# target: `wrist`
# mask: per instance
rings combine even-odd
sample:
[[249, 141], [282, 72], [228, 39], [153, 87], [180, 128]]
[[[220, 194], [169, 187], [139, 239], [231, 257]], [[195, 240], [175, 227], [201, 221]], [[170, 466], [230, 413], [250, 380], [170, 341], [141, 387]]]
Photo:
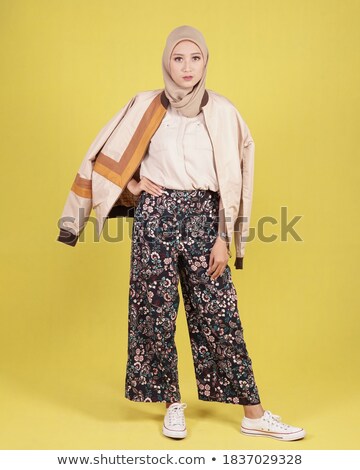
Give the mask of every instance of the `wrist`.
[[134, 186], [135, 184], [136, 186], [137, 182], [134, 178], [130, 180], [127, 185], [127, 189], [131, 190]]
[[225, 245], [226, 244], [227, 251], [230, 258], [232, 257], [230, 247], [229, 238], [226, 233], [222, 232], [219, 232], [218, 235], [217, 239], [222, 241]]
[[222, 241], [226, 242], [229, 242], [229, 238], [227, 234], [224, 232], [218, 232], [218, 239], [219, 237]]

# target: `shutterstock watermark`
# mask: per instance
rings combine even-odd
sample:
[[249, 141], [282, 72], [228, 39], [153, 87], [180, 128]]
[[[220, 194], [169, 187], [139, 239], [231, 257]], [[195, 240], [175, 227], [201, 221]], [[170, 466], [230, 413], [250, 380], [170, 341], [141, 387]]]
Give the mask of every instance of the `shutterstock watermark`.
[[[142, 235], [149, 243], [160, 235], [164, 239], [170, 240], [179, 233], [184, 237], [190, 232], [193, 238], [200, 237], [212, 230], [216, 235], [216, 228], [220, 219], [217, 215], [214, 225], [214, 218], [210, 218], [209, 214], [183, 216], [179, 217], [175, 214], [158, 217], [152, 217], [142, 216], [135, 221], [131, 216], [122, 216], [111, 218], [117, 223], [105, 223], [101, 235], [105, 242], [118, 243], [126, 239], [131, 240], [134, 227], [134, 223], [138, 224], [138, 229], [142, 231]], [[241, 237], [247, 244], [256, 239], [262, 242], [269, 243], [279, 240], [288, 242], [291, 238], [296, 241], [304, 241], [294, 226], [302, 219], [303, 215], [295, 215], [290, 219], [287, 206], [281, 206], [278, 217], [266, 215], [259, 218], [255, 225], [248, 225], [247, 230], [243, 230], [247, 225], [247, 217], [238, 217], [234, 224], [233, 238], [238, 233], [243, 233], [247, 232], [247, 236]], [[86, 232], [82, 230], [78, 238], [78, 242], [86, 242], [89, 235], [93, 242], [99, 242], [97, 235], [98, 220], [93, 216], [85, 217], [83, 208], [80, 208], [78, 220], [72, 217], [64, 217], [58, 221], [58, 228], [73, 232], [71, 225], [87, 227]]]

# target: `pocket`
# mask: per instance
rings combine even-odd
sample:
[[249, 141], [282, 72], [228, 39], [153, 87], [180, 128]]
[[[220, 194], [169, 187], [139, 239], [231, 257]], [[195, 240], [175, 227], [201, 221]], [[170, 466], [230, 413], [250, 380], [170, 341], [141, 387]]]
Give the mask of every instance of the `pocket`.
[[150, 145], [152, 146], [152, 151], [155, 153], [159, 151], [163, 151], [170, 150], [173, 146], [176, 141], [178, 132], [179, 125], [178, 122], [173, 120], [167, 116], [165, 116], [160, 125], [152, 137], [150, 141]]
[[140, 206], [142, 206], [143, 202], [143, 196], [145, 192], [143, 189], [139, 195], [138, 194], [138, 199], [134, 212], [134, 222], [137, 217], [140, 210], [141, 210]]
[[186, 133], [184, 137], [184, 145], [190, 149], [200, 150], [207, 152], [213, 152], [212, 144], [208, 133], [205, 127], [201, 121], [196, 121], [188, 125]]

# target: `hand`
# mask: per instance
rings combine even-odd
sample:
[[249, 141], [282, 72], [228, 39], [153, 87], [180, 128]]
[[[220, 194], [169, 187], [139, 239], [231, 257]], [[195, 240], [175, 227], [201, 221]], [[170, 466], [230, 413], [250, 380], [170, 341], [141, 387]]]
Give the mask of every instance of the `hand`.
[[143, 176], [139, 182], [138, 182], [134, 179], [133, 179], [128, 183], [127, 188], [131, 193], [137, 196], [144, 190], [145, 191], [151, 194], [156, 196], [160, 196], [163, 192], [163, 186], [158, 185], [147, 178]]
[[223, 240], [220, 236], [218, 236], [210, 254], [208, 273], [210, 276], [212, 273], [211, 279], [215, 280], [218, 276], [222, 275], [227, 265], [229, 257], [227, 246], [227, 242]]

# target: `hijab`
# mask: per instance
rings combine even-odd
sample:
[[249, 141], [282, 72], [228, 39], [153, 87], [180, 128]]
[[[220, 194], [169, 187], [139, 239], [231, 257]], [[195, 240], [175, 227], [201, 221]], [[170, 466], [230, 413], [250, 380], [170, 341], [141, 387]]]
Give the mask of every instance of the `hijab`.
[[[200, 31], [188, 25], [184, 25], [176, 28], [168, 35], [162, 58], [162, 68], [165, 87], [165, 95], [169, 100], [172, 107], [176, 109], [185, 116], [190, 117], [195, 117], [201, 111], [201, 104], [205, 90], [205, 82], [209, 55], [206, 43], [204, 37]], [[191, 89], [177, 85], [172, 78], [170, 72], [170, 58], [173, 50], [178, 43], [183, 40], [189, 40], [195, 43], [200, 49], [202, 53], [204, 61], [204, 67], [202, 76], [199, 82]]]

